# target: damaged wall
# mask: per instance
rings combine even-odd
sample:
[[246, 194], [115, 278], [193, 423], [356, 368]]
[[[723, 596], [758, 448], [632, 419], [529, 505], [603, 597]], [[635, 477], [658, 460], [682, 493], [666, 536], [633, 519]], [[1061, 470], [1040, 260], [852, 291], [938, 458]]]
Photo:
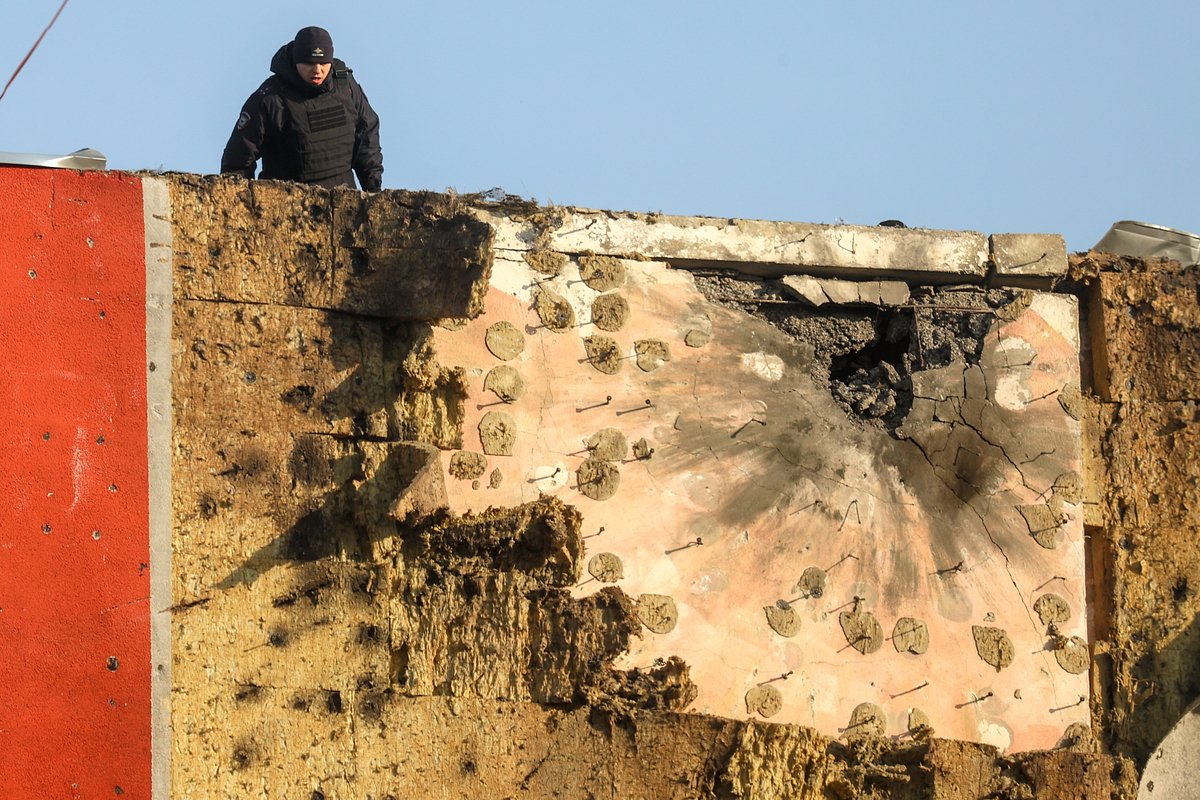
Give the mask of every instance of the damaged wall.
[[1098, 726], [1112, 749], [1143, 763], [1200, 692], [1200, 606], [1196, 584], [1200, 569], [1200, 511], [1197, 492], [1200, 470], [1194, 455], [1200, 442], [1200, 414], [1197, 410], [1200, 365], [1197, 332], [1200, 321], [1200, 279], [1195, 268], [1182, 268], [1175, 262], [1088, 254], [1073, 258], [1072, 269], [1087, 286], [1092, 347], [1093, 383], [1087, 406], [1100, 511], [1092, 529], [1096, 655], [1093, 670]]
[[[173, 300], [170, 598], [158, 609], [171, 622], [170, 796], [429, 797], [993, 797], [1134, 796], [1138, 766], [1196, 693], [1194, 623], [1187, 463], [1174, 463], [1169, 447], [1186, 447], [1194, 377], [1186, 341], [1196, 279], [1179, 269], [1089, 261], [1068, 278], [1060, 239], [610, 214], [430, 194], [329, 192], [267, 182], [176, 176], [143, 180], [169, 190]], [[1137, 347], [1175, 354], [1152, 369], [1125, 355]], [[1179, 305], [1155, 304], [1160, 284], [1179, 295]], [[1079, 340], [1080, 296], [1089, 337]]]
[[[720, 299], [736, 279], [708, 279], [667, 267], [661, 251], [635, 237], [656, 225], [618, 219], [629, 231], [573, 253], [564, 240], [595, 221], [531, 207], [473, 208], [449, 197], [341, 193], [290, 201], [295, 188], [181, 180], [173, 185], [177, 265], [176, 392], [195, 401], [177, 415], [176, 442], [187, 442], [188, 459], [176, 463], [177, 554], [196, 557], [176, 567], [177, 646], [212, 682], [176, 678], [176, 713], [190, 720], [224, 720], [240, 694], [335, 692], [351, 721], [336, 721], [360, 753], [365, 734], [415, 698], [470, 698], [510, 703], [524, 715], [562, 704], [644, 716], [691, 707], [727, 718], [803, 722], [833, 737], [880, 733], [907, 744], [892, 773], [856, 767], [852, 749], [824, 769], [856, 792], [874, 781], [926, 784], [929, 733], [1020, 749], [1055, 746], [1088, 722], [1085, 629], [1078, 425], [1058, 398], [1078, 385], [1078, 334], [1073, 297], [927, 287], [900, 317], [861, 303], [814, 311], [783, 297], [755, 298], [786, 313], [795, 330]], [[279, 228], [333, 226], [302, 247], [327, 247], [312, 263], [332, 265], [314, 281], [325, 294], [279, 293], [270, 275], [227, 281], [224, 260], [257, 210]], [[548, 555], [512, 561], [526, 546], [505, 544], [506, 560], [486, 551], [497, 525], [518, 542], [530, 532], [504, 516], [553, 500], [572, 510], [557, 551], [568, 571], [534, 589], [528, 574]], [[354, 282], [407, 283], [392, 273], [444, 275], [448, 258], [467, 288], [456, 308], [415, 309], [420, 290], [391, 310]], [[288, 770], [289, 779], [320, 792], [373, 783], [374, 755], [330, 772]], [[625, 634], [596, 652], [580, 640], [579, 605], [604, 595], [623, 598], [601, 617]], [[756, 777], [730, 775], [732, 750], [721, 767], [688, 776], [680, 797], [723, 790], [753, 795]], [[246, 629], [235, 610], [269, 607], [232, 651], [257, 654], [233, 671], [210, 632]], [[349, 579], [326, 573], [340, 564], [370, 565], [358, 618], [334, 598]], [[282, 755], [256, 751], [235, 757], [230, 786], [251, 787]], [[459, 567], [428, 554], [446, 512], [460, 518]], [[464, 782], [517, 780], [472, 758]], [[186, 747], [206, 736], [175, 738], [178, 763], [216, 766]], [[383, 773], [432, 768], [418, 759], [380, 756]], [[298, 671], [293, 659], [309, 653], [354, 654], [347, 669], [319, 657]], [[430, 241], [428, 228], [455, 229], [454, 247]], [[985, 271], [978, 247], [965, 249], [967, 271]], [[1053, 619], [1036, 614], [1045, 597], [1058, 600]], [[883, 388], [900, 399], [872, 414]], [[832, 758], [818, 737], [808, 757]]]
[[[1054, 746], [1070, 726], [1088, 720], [1079, 426], [1058, 400], [1061, 392], [1078, 392], [1078, 329], [1075, 299], [1041, 292], [930, 288], [896, 309], [861, 300], [817, 309], [759, 291], [775, 283], [671, 269], [655, 250], [617, 257], [610, 245], [590, 255], [535, 248], [539, 233], [558, 248], [558, 232], [583, 229], [591, 217], [561, 211], [551, 227], [493, 214], [498, 241], [485, 313], [451, 330], [435, 326], [432, 349], [438, 362], [463, 369], [468, 378], [463, 443], [442, 456], [452, 510], [519, 504], [546, 494], [564, 498], [584, 516], [589, 558], [603, 558], [576, 593], [610, 581], [640, 600], [650, 633], [620, 663], [639, 667], [674, 654], [688, 662], [698, 689], [696, 709], [729, 717], [755, 716], [808, 725], [833, 736], [853, 725], [856, 708], [877, 708], [889, 736], [930, 726], [941, 735], [1019, 750]], [[520, 394], [487, 389], [501, 371], [520, 377]], [[1034, 609], [1047, 597], [1060, 604], [1055, 620], [1042, 620]], [[624, 313], [615, 323], [595, 309], [616, 300]], [[455, 479], [454, 463], [468, 457], [480, 467]], [[544, 272], [547, 256], [559, 257], [552, 275]], [[502, 330], [514, 346], [495, 346]]]

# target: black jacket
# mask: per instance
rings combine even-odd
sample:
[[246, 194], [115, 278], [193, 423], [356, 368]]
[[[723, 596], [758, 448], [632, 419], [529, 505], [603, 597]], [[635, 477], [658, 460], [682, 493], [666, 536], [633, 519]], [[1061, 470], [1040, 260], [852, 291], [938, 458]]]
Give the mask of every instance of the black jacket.
[[349, 68], [341, 61], [335, 58], [328, 78], [318, 87], [305, 83], [293, 65], [290, 41], [277, 51], [271, 61], [272, 74], [245, 103], [221, 158], [221, 171], [253, 178], [256, 161], [261, 157], [264, 165], [259, 177], [314, 183], [330, 188], [341, 185], [353, 186], [355, 173], [363, 190], [378, 191], [381, 187], [383, 165], [379, 139], [379, 119]]

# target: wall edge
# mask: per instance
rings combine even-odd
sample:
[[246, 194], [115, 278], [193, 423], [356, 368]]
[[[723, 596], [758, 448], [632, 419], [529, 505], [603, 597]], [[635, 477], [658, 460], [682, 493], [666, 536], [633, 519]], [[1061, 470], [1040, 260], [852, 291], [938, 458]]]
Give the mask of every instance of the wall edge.
[[171, 460], [172, 421], [171, 352], [171, 325], [173, 282], [172, 234], [169, 183], [163, 178], [144, 178], [142, 182], [145, 239], [148, 472], [151, 608], [151, 730], [152, 798], [170, 798], [171, 749], [170, 702], [172, 683], [171, 609], [172, 603]]

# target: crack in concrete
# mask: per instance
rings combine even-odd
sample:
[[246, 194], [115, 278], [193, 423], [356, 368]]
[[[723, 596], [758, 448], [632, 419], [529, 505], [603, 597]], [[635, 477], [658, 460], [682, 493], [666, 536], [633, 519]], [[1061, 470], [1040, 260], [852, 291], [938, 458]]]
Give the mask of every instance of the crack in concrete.
[[993, 546], [1004, 559], [1005, 570], [1017, 594], [1018, 601], [1026, 613], [1031, 625], [1037, 631], [1037, 625], [1033, 620], [1033, 616], [1025, 601], [1025, 596], [1015, 578], [1010, 558], [993, 534], [984, 515], [973, 505], [959, 496], [952, 486], [945, 480], [940, 471], [940, 467], [931, 460], [928, 454], [917, 440], [910, 439], [905, 441], [911, 442], [923, 456], [929, 464], [934, 475], [961, 504], [969, 509], [979, 520], [982, 528]]
[[[1022, 465], [1029, 464], [1047, 455], [1052, 455], [1056, 453], [1056, 448], [1049, 450], [1040, 452], [1032, 457], [1021, 462]], [[1045, 493], [1053, 489], [1053, 484], [1052, 486], [1038, 495], [1039, 498], [1045, 495]]]
[[[1046, 490], [1040, 492], [1028, 482], [1022, 469], [1022, 465], [1010, 456], [1004, 447], [992, 441], [978, 428], [959, 414], [961, 423], [976, 434], [980, 440], [989, 446], [998, 450], [1017, 473], [1021, 480], [1022, 485], [1031, 492], [1038, 492], [1038, 496], [1043, 496]], [[1053, 452], [1053, 450], [1046, 453], [1042, 453], [1023, 463], [1029, 463]], [[951, 422], [952, 426], [956, 424]]]

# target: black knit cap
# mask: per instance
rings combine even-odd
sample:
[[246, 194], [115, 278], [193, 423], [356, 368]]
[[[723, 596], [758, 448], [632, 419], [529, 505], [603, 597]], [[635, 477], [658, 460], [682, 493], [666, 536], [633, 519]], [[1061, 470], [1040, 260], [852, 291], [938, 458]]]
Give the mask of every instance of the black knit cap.
[[292, 45], [292, 57], [294, 63], [332, 63], [334, 50], [331, 35], [325, 29], [313, 26], [303, 28], [297, 32]]

